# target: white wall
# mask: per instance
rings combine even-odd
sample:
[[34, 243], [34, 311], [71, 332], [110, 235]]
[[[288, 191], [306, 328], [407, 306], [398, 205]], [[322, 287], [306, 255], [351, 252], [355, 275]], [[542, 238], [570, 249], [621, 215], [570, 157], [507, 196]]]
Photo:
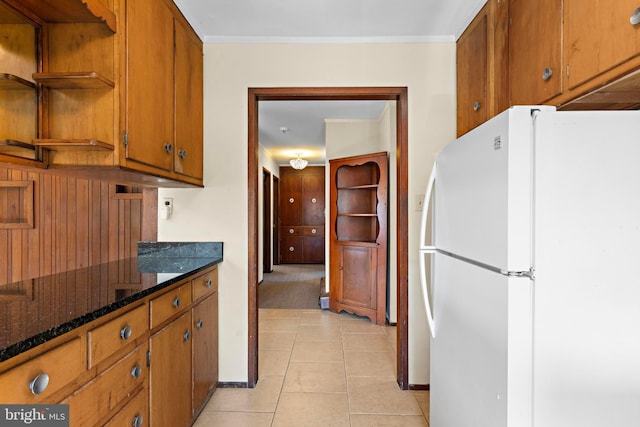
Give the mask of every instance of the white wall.
[[422, 194], [436, 153], [455, 136], [455, 43], [416, 44], [245, 44], [206, 44], [204, 50], [205, 189], [162, 189], [159, 197], [174, 197], [174, 214], [170, 220], [160, 221], [158, 236], [160, 240], [207, 241], [224, 241], [224, 262], [219, 266], [220, 382], [246, 382], [248, 373], [248, 262], [247, 191], [248, 87], [387, 86], [408, 86], [409, 161], [409, 381], [412, 385], [429, 383], [429, 335], [421, 297], [418, 268], [418, 237], [420, 213], [416, 211], [415, 196]]

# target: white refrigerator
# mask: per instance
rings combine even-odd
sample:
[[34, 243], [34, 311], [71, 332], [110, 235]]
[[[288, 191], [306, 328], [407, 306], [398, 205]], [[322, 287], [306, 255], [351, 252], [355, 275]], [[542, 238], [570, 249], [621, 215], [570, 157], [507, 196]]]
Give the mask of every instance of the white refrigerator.
[[[420, 254], [422, 285], [431, 332], [430, 425], [434, 427], [605, 427], [640, 427], [640, 111], [560, 112], [549, 106], [511, 108], [446, 146], [438, 156], [425, 197]], [[427, 227], [427, 206], [432, 206], [431, 227]]]

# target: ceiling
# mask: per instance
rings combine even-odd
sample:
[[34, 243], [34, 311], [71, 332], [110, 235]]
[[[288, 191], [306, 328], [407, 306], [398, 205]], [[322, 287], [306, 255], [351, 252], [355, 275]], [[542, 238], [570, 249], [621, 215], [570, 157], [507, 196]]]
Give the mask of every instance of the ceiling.
[[[194, 0], [173, 0], [205, 43], [388, 43], [411, 42], [454, 42], [487, 0]], [[384, 108], [384, 102], [342, 101], [260, 101], [259, 106], [259, 141], [269, 152], [277, 164], [284, 164], [299, 151], [313, 163], [324, 162], [324, 119], [377, 119]]]

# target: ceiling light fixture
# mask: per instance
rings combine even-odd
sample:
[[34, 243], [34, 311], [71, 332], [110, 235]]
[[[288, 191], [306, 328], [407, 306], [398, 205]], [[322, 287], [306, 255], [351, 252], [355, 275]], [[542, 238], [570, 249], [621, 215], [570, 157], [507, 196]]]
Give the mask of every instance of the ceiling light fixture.
[[297, 153], [297, 158], [293, 159], [290, 160], [290, 166], [297, 170], [301, 170], [305, 168], [308, 164], [308, 161], [301, 158], [301, 153]]

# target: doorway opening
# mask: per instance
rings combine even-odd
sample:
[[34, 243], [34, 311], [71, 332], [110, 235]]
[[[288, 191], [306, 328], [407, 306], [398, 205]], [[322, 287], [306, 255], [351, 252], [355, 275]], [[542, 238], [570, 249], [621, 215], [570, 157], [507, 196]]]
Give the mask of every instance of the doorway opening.
[[396, 142], [397, 186], [391, 190], [397, 192], [397, 362], [397, 381], [401, 389], [408, 389], [408, 303], [407, 299], [408, 277], [408, 208], [407, 204], [408, 186], [408, 148], [407, 87], [347, 87], [343, 88], [250, 88], [248, 95], [248, 207], [249, 248], [248, 289], [249, 330], [248, 355], [248, 387], [255, 387], [258, 380], [258, 306], [257, 302], [258, 280], [258, 221], [259, 156], [258, 135], [258, 109], [259, 101], [270, 100], [384, 100], [396, 101]]

